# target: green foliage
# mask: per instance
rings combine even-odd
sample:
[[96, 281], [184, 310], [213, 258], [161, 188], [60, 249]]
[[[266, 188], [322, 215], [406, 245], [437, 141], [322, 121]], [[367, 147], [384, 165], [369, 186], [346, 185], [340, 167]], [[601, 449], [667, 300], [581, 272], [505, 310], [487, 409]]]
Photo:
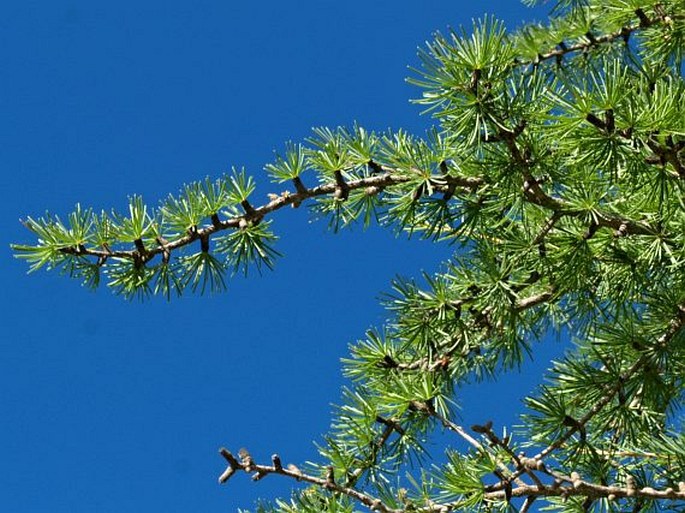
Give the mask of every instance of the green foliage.
[[[682, 74], [685, 12], [682, 0], [557, 0], [548, 23], [528, 25], [513, 34], [493, 17], [434, 38], [419, 54], [422, 66], [411, 80], [424, 91], [418, 101], [437, 122], [422, 138], [402, 130], [374, 133], [361, 127], [317, 128], [304, 143], [290, 143], [264, 169], [275, 184], [291, 183], [292, 188], [259, 207], [251, 204], [256, 182], [243, 170], [189, 184], [153, 209], [136, 196], [129, 199], [128, 215], [77, 208], [63, 221], [51, 214], [24, 222], [37, 241], [12, 247], [31, 269], [59, 269], [94, 289], [102, 281], [123, 297], [172, 296], [184, 292], [215, 293], [226, 289], [228, 275], [273, 267], [278, 254], [268, 217], [281, 208], [308, 203], [314, 216], [326, 219], [332, 230], [374, 222], [398, 232], [452, 244], [455, 251], [438, 272], [414, 280], [397, 278], [385, 300], [388, 322], [351, 345], [342, 369], [351, 382], [334, 412], [331, 429], [318, 446], [321, 461], [308, 464], [304, 473], [269, 467], [267, 473], [281, 473], [310, 484], [289, 499], [258, 507], [260, 512], [353, 512], [360, 506], [388, 513], [527, 509], [537, 499], [543, 508], [563, 512], [685, 510], [685, 447], [681, 411], [685, 382], [685, 88]], [[529, 395], [518, 431], [497, 435], [490, 422], [467, 429], [455, 424], [459, 387], [525, 367], [538, 341], [553, 332], [574, 338], [567, 355], [551, 364], [545, 383]], [[429, 469], [426, 459], [437, 454], [432, 443], [442, 429], [455, 438]], [[251, 463], [230, 469], [254, 470]]]
[[129, 216], [113, 213], [113, 228], [116, 235], [117, 239], [123, 243], [131, 243], [135, 241], [150, 237], [155, 230], [155, 226], [153, 218], [148, 212], [148, 208], [143, 202], [142, 197], [138, 196], [129, 197]]
[[289, 141], [286, 145], [285, 156], [276, 155], [276, 162], [265, 165], [265, 169], [273, 179], [279, 183], [288, 181], [298, 177], [307, 169], [307, 158], [303, 146], [299, 144], [294, 144]]
[[263, 265], [272, 270], [276, 256], [281, 256], [272, 245], [277, 238], [269, 228], [270, 221], [257, 224], [251, 224], [242, 229], [233, 232], [217, 239], [217, 251], [226, 255], [226, 263], [236, 271], [242, 271], [246, 276], [250, 265], [255, 265], [260, 273]]

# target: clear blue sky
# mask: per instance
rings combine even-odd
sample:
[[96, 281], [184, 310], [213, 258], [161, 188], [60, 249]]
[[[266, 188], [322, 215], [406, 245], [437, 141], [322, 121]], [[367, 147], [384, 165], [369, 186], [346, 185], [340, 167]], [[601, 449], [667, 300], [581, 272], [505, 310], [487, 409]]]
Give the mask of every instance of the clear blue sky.
[[[420, 93], [405, 83], [409, 65], [417, 65], [416, 50], [435, 30], [467, 23], [486, 12], [495, 13], [512, 28], [537, 14], [513, 0], [484, 2], [428, 1], [221, 1], [109, 2], [16, 0], [2, 3], [0, 22], [0, 167], [3, 195], [2, 334], [0, 344], [0, 511], [15, 512], [227, 512], [252, 507], [256, 498], [286, 495], [293, 483], [273, 477], [256, 484], [241, 475], [222, 488], [215, 481], [223, 466], [217, 450], [222, 444], [235, 451], [244, 445], [261, 460], [278, 451], [287, 463], [315, 458], [312, 442], [328, 429], [330, 405], [338, 401], [341, 382], [339, 359], [347, 354], [347, 344], [384, 319], [376, 300], [395, 274], [418, 277], [421, 270], [434, 271], [452, 248], [416, 240], [397, 240], [382, 230], [326, 233], [324, 223], [310, 223], [304, 210], [277, 213], [275, 224], [283, 257], [273, 273], [231, 280], [228, 293], [218, 296], [127, 303], [104, 288], [92, 294], [67, 278], [41, 272], [27, 277], [25, 264], [11, 258], [9, 243], [31, 240], [17, 219], [49, 211], [65, 215], [77, 202], [98, 208], [124, 207], [127, 195], [140, 192], [151, 204], [188, 181], [218, 175], [236, 164], [261, 177], [263, 166], [286, 140], [306, 138], [312, 126], [359, 123], [371, 129], [406, 128], [419, 134], [431, 122], [407, 101]], [[521, 398], [540, 377], [540, 365], [508, 377], [496, 402], [481, 388], [463, 390], [464, 421], [513, 422]], [[560, 345], [546, 344], [535, 350], [543, 357], [560, 351]], [[259, 198], [278, 190], [260, 178]]]

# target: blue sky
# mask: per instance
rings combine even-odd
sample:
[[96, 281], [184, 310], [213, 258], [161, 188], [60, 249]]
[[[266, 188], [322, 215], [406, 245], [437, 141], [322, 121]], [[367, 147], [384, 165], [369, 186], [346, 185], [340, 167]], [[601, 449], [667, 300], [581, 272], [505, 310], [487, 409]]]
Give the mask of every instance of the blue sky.
[[[77, 202], [100, 209], [124, 208], [128, 194], [139, 193], [152, 204], [187, 182], [243, 166], [258, 178], [257, 198], [278, 190], [263, 179], [262, 167], [287, 139], [302, 140], [313, 126], [348, 124], [356, 121], [370, 129], [405, 128], [420, 134], [431, 122], [407, 101], [420, 93], [405, 83], [409, 65], [417, 65], [416, 50], [436, 30], [467, 23], [489, 11], [513, 28], [543, 12], [526, 9], [515, 1], [468, 2], [442, 1], [277, 1], [107, 2], [23, 0], [3, 3], [0, 25], [0, 173], [5, 198], [0, 207], [5, 230], [0, 358], [0, 510], [12, 512], [223, 512], [252, 507], [257, 498], [287, 495], [293, 483], [271, 477], [255, 485], [242, 475], [223, 488], [215, 483], [223, 465], [216, 449], [248, 447], [258, 460], [278, 451], [286, 463], [315, 458], [312, 442], [327, 430], [331, 404], [337, 402], [342, 381], [339, 362], [349, 344], [385, 317], [376, 300], [397, 273], [409, 277], [436, 270], [452, 248], [417, 240], [395, 239], [391, 233], [376, 229], [328, 233], [324, 223], [311, 223], [304, 210], [279, 212], [274, 223], [283, 257], [273, 273], [230, 280], [228, 292], [218, 296], [127, 303], [104, 288], [93, 294], [67, 278], [41, 272], [27, 277], [25, 264], [12, 258], [8, 243], [31, 241], [17, 219], [46, 211], [65, 215]], [[561, 344], [548, 343], [535, 350], [539, 363], [505, 378], [496, 402], [488, 402], [493, 385], [463, 390], [464, 420], [513, 422], [522, 397], [539, 378], [547, 356], [560, 352]]]

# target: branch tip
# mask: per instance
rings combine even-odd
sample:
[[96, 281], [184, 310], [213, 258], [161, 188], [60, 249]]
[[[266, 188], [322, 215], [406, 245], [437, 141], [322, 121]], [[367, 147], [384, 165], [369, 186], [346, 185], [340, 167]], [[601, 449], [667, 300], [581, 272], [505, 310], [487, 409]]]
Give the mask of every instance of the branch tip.
[[226, 483], [235, 472], [235, 469], [229, 466], [226, 469], [219, 477], [218, 480], [219, 484], [223, 484]]

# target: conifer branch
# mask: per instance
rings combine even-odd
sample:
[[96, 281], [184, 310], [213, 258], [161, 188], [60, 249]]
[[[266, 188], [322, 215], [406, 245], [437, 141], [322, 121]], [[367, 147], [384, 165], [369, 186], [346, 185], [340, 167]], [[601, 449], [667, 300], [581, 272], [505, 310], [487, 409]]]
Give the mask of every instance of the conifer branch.
[[[533, 457], [533, 459], [540, 461], [554, 451], [558, 449], [578, 431], [585, 428], [589, 421], [593, 418], [606, 406], [612, 402], [623, 386], [623, 383], [643, 369], [648, 362], [648, 358], [647, 354], [642, 354], [630, 367], [623, 372], [618, 380], [614, 383], [604, 387], [604, 393], [601, 399], [594, 404], [581, 418], [574, 422], [565, 433], [544, 449]], [[685, 304], [677, 306], [677, 314], [669, 323], [665, 331], [656, 342], [655, 346], [659, 348], [665, 348], [668, 344], [685, 325]]]
[[517, 455], [511, 448], [508, 442], [499, 438], [492, 429], [492, 422], [489, 422], [482, 426], [478, 425], [472, 426], [472, 430], [483, 434], [490, 442], [494, 446], [502, 448], [510, 457], [516, 466], [516, 470], [520, 471], [523, 470], [531, 478], [535, 485], [540, 487], [544, 486], [540, 479], [535, 473], [536, 470], [539, 471], [544, 469], [544, 465], [539, 460], [535, 460], [530, 458], [526, 458], [522, 455]]
[[[84, 246], [73, 247], [69, 246], [60, 248], [58, 252], [69, 255], [90, 256], [102, 259], [103, 264], [108, 257], [135, 260], [140, 257], [144, 264], [158, 255], [167, 255], [194, 242], [228, 229], [240, 229], [252, 223], [258, 222], [270, 214], [290, 205], [298, 205], [308, 199], [328, 195], [334, 195], [336, 190], [340, 190], [340, 184], [329, 183], [299, 192], [279, 195], [264, 205], [255, 208], [245, 201], [246, 211], [244, 215], [223, 220], [213, 215], [211, 224], [195, 228], [176, 240], [162, 244], [157, 238], [159, 245], [153, 248], [144, 248], [144, 257], [138, 248], [131, 250], [113, 250], [104, 246], [102, 250]], [[563, 217], [580, 217], [582, 213], [576, 211], [562, 200], [546, 194], [532, 176], [528, 175], [523, 189], [527, 200], [534, 204], [551, 210], [554, 216]], [[655, 235], [659, 230], [646, 222], [629, 219], [607, 213], [597, 212], [597, 226], [620, 230], [622, 235]], [[411, 181], [408, 176], [397, 173], [390, 172], [382, 175], [362, 178], [346, 182], [346, 186], [349, 191], [360, 189], [375, 188], [379, 191]], [[455, 187], [472, 190], [486, 183], [483, 177], [463, 177], [447, 176], [439, 183], [432, 185], [437, 192], [446, 193]]]
[[[592, 483], [579, 479], [568, 478], [572, 484], [563, 486], [547, 485], [523, 485], [512, 489], [511, 497], [533, 497], [537, 498], [544, 497], [584, 497], [597, 500], [603, 498], [612, 500], [623, 499], [640, 499], [638, 498], [657, 500], [685, 500], [685, 491], [677, 491], [672, 488], [658, 489], [647, 487], [636, 489], [626, 486], [610, 486]], [[502, 501], [506, 500], [506, 491], [485, 492], [485, 500], [491, 500]]]
[[[586, 513], [601, 506], [640, 513], [657, 501], [685, 501], [685, 483], [674, 484], [671, 474], [684, 472], [685, 439], [669, 432], [672, 406], [682, 398], [683, 265], [682, 190], [685, 168], [682, 67], [685, 8], [677, 2], [644, 4], [589, 0], [582, 9], [559, 1], [561, 13], [548, 30], [533, 26], [510, 39], [501, 23], [490, 19], [474, 24], [473, 33], [438, 37], [421, 56], [425, 65], [417, 84], [425, 89], [422, 101], [440, 122], [421, 139], [400, 131], [379, 135], [360, 128], [315, 128], [310, 147], [287, 143], [285, 155], [265, 167], [273, 181], [290, 185], [261, 205], [254, 200], [255, 181], [242, 171], [222, 180], [192, 183], [152, 212], [135, 196], [129, 203], [129, 216], [76, 209], [64, 224], [56, 215], [23, 222], [39, 241], [36, 246], [13, 246], [33, 269], [55, 267], [96, 287], [101, 267], [111, 286], [124, 294], [222, 288], [226, 269], [247, 270], [248, 264], [271, 266], [275, 253], [269, 215], [309, 201], [334, 230], [360, 219], [463, 244], [442, 272], [425, 276], [426, 288], [398, 278], [387, 305], [392, 317], [382, 330], [369, 330], [366, 339], [350, 346], [354, 357], [345, 361], [345, 374], [355, 382], [319, 454], [326, 461], [305, 472], [274, 454], [270, 465], [257, 463], [248, 451], [219, 450], [227, 463], [220, 484], [242, 471], [257, 481], [274, 474], [312, 485], [299, 496], [308, 511], [327, 504], [354, 504], [384, 513], [441, 513], [517, 507], [526, 513], [541, 499]], [[551, 384], [529, 399], [529, 436], [522, 442], [540, 452], [529, 458], [508, 435], [497, 436], [490, 421], [467, 429], [452, 421], [449, 406], [456, 388], [472, 380], [523, 364], [532, 339], [541, 339], [551, 328], [566, 327], [578, 341], [577, 352], [553, 363]], [[470, 446], [464, 453], [447, 450], [448, 461], [426, 474], [414, 499], [404, 488], [394, 489], [385, 473], [400, 473], [440, 426]], [[319, 185], [307, 187], [308, 176]], [[159, 255], [162, 265], [149, 265]]]
[[[544, 61], [554, 59], [558, 61], [568, 55], [574, 53], [585, 53], [592, 49], [605, 44], [610, 44], [620, 40], [627, 42], [631, 35], [637, 31], [657, 25], [667, 23], [666, 15], [658, 15], [653, 18], [649, 18], [642, 9], [637, 8], [634, 12], [640, 23], [626, 25], [615, 31], [607, 34], [596, 36], [591, 32], [585, 33], [585, 39], [573, 44], [569, 44], [562, 42], [553, 50], [539, 54], [535, 60], [531, 61], [521, 61], [520, 65], [536, 65]], [[671, 18], [682, 19], [682, 16], [677, 15]]]
[[[488, 453], [487, 449], [479, 442], [465, 431], [463, 427], [453, 422], [437, 412], [434, 408], [425, 408], [428, 414], [438, 419], [443, 426], [449, 430], [457, 434], [469, 443], [473, 447], [483, 453]], [[494, 474], [504, 482], [510, 483], [513, 481], [521, 485], [526, 485], [523, 481], [519, 479], [507, 465], [501, 462], [497, 462], [498, 471]], [[472, 426], [472, 430], [479, 433], [485, 434], [491, 430], [492, 423], [488, 422], [483, 426]], [[537, 482], [537, 475], [533, 477]]]
[[385, 426], [381, 434], [369, 443], [369, 453], [367, 458], [363, 461], [351, 472], [349, 472], [346, 481], [346, 486], [354, 486], [363, 473], [377, 464], [382, 450], [387, 444], [394, 431], [400, 437], [404, 436], [406, 432], [400, 423], [400, 421], [393, 418], [386, 418], [380, 415], [376, 415], [375, 421]]
[[[212, 216], [212, 223], [202, 227], [196, 227], [184, 236], [166, 244], [145, 250], [145, 260], [147, 261], [160, 254], [173, 251], [186, 246], [200, 239], [228, 229], [239, 229], [247, 224], [258, 222], [269, 214], [288, 206], [299, 204], [308, 199], [328, 195], [334, 195], [337, 190], [345, 189], [349, 191], [374, 187], [380, 190], [408, 182], [410, 178], [401, 174], [390, 172], [386, 169], [385, 174], [357, 179], [346, 182], [344, 186], [337, 182], [320, 185], [309, 189], [305, 188], [298, 192], [279, 195], [267, 203], [258, 207], [254, 207], [244, 200], [243, 206], [246, 211], [244, 215], [223, 220], [218, 219], [218, 215]], [[99, 249], [84, 247], [65, 247], [59, 249], [60, 253], [86, 256], [122, 258], [123, 259], [134, 259], [140, 252], [137, 245], [134, 250], [119, 250]], [[450, 187], [457, 187], [471, 190], [478, 187], [484, 183], [483, 178], [473, 177], [462, 177], [448, 176], [443, 180], [447, 183], [436, 186], [438, 190], [446, 190]]]
[[327, 490], [333, 493], [339, 493], [347, 496], [366, 506], [372, 511], [383, 513], [401, 513], [402, 510], [393, 509], [385, 506], [381, 500], [366, 493], [361, 492], [353, 487], [343, 486], [336, 483], [329, 469], [326, 477], [322, 478], [304, 473], [292, 464], [287, 467], [283, 467], [279, 456], [275, 454], [272, 458], [273, 465], [264, 465], [255, 463], [249, 455], [242, 457], [240, 461], [225, 448], [221, 448], [219, 452], [228, 462], [227, 468], [218, 479], [221, 484], [225, 483], [234, 473], [241, 471], [251, 474], [252, 480], [257, 481], [266, 476], [274, 474], [284, 476], [302, 482], [306, 482]]
[[[432, 359], [427, 357], [409, 362], [398, 362], [387, 355], [377, 364], [382, 368], [403, 371], [415, 371], [419, 370], [430, 371], [442, 370], [448, 367], [452, 358], [457, 357], [457, 352], [461, 349], [462, 343], [461, 337], [456, 337], [455, 341], [441, 353]], [[519, 300], [512, 307], [512, 311], [519, 313], [544, 303], [554, 298], [554, 293], [551, 289]], [[461, 306], [476, 298], [471, 298], [453, 302]], [[486, 316], [487, 312], [483, 311], [475, 313], [474, 318]], [[472, 327], [477, 330], [477, 325]]]
[[[542, 188], [539, 180], [532, 176], [530, 170], [531, 162], [520, 149], [516, 138], [524, 131], [513, 131], [504, 129], [499, 132], [498, 138], [505, 142], [508, 149], [524, 178], [523, 192], [527, 200], [532, 203], [552, 211], [554, 217], [580, 217], [582, 213], [575, 210], [561, 199], [548, 195]], [[597, 227], [607, 227], [617, 231], [621, 228], [622, 234], [645, 235], [652, 235], [659, 233], [657, 229], [644, 222], [629, 220], [603, 213], [598, 213], [595, 222]], [[604, 125], [604, 123], [593, 115], [589, 114], [591, 118]], [[501, 126], [505, 124], [502, 119], [498, 121]]]

